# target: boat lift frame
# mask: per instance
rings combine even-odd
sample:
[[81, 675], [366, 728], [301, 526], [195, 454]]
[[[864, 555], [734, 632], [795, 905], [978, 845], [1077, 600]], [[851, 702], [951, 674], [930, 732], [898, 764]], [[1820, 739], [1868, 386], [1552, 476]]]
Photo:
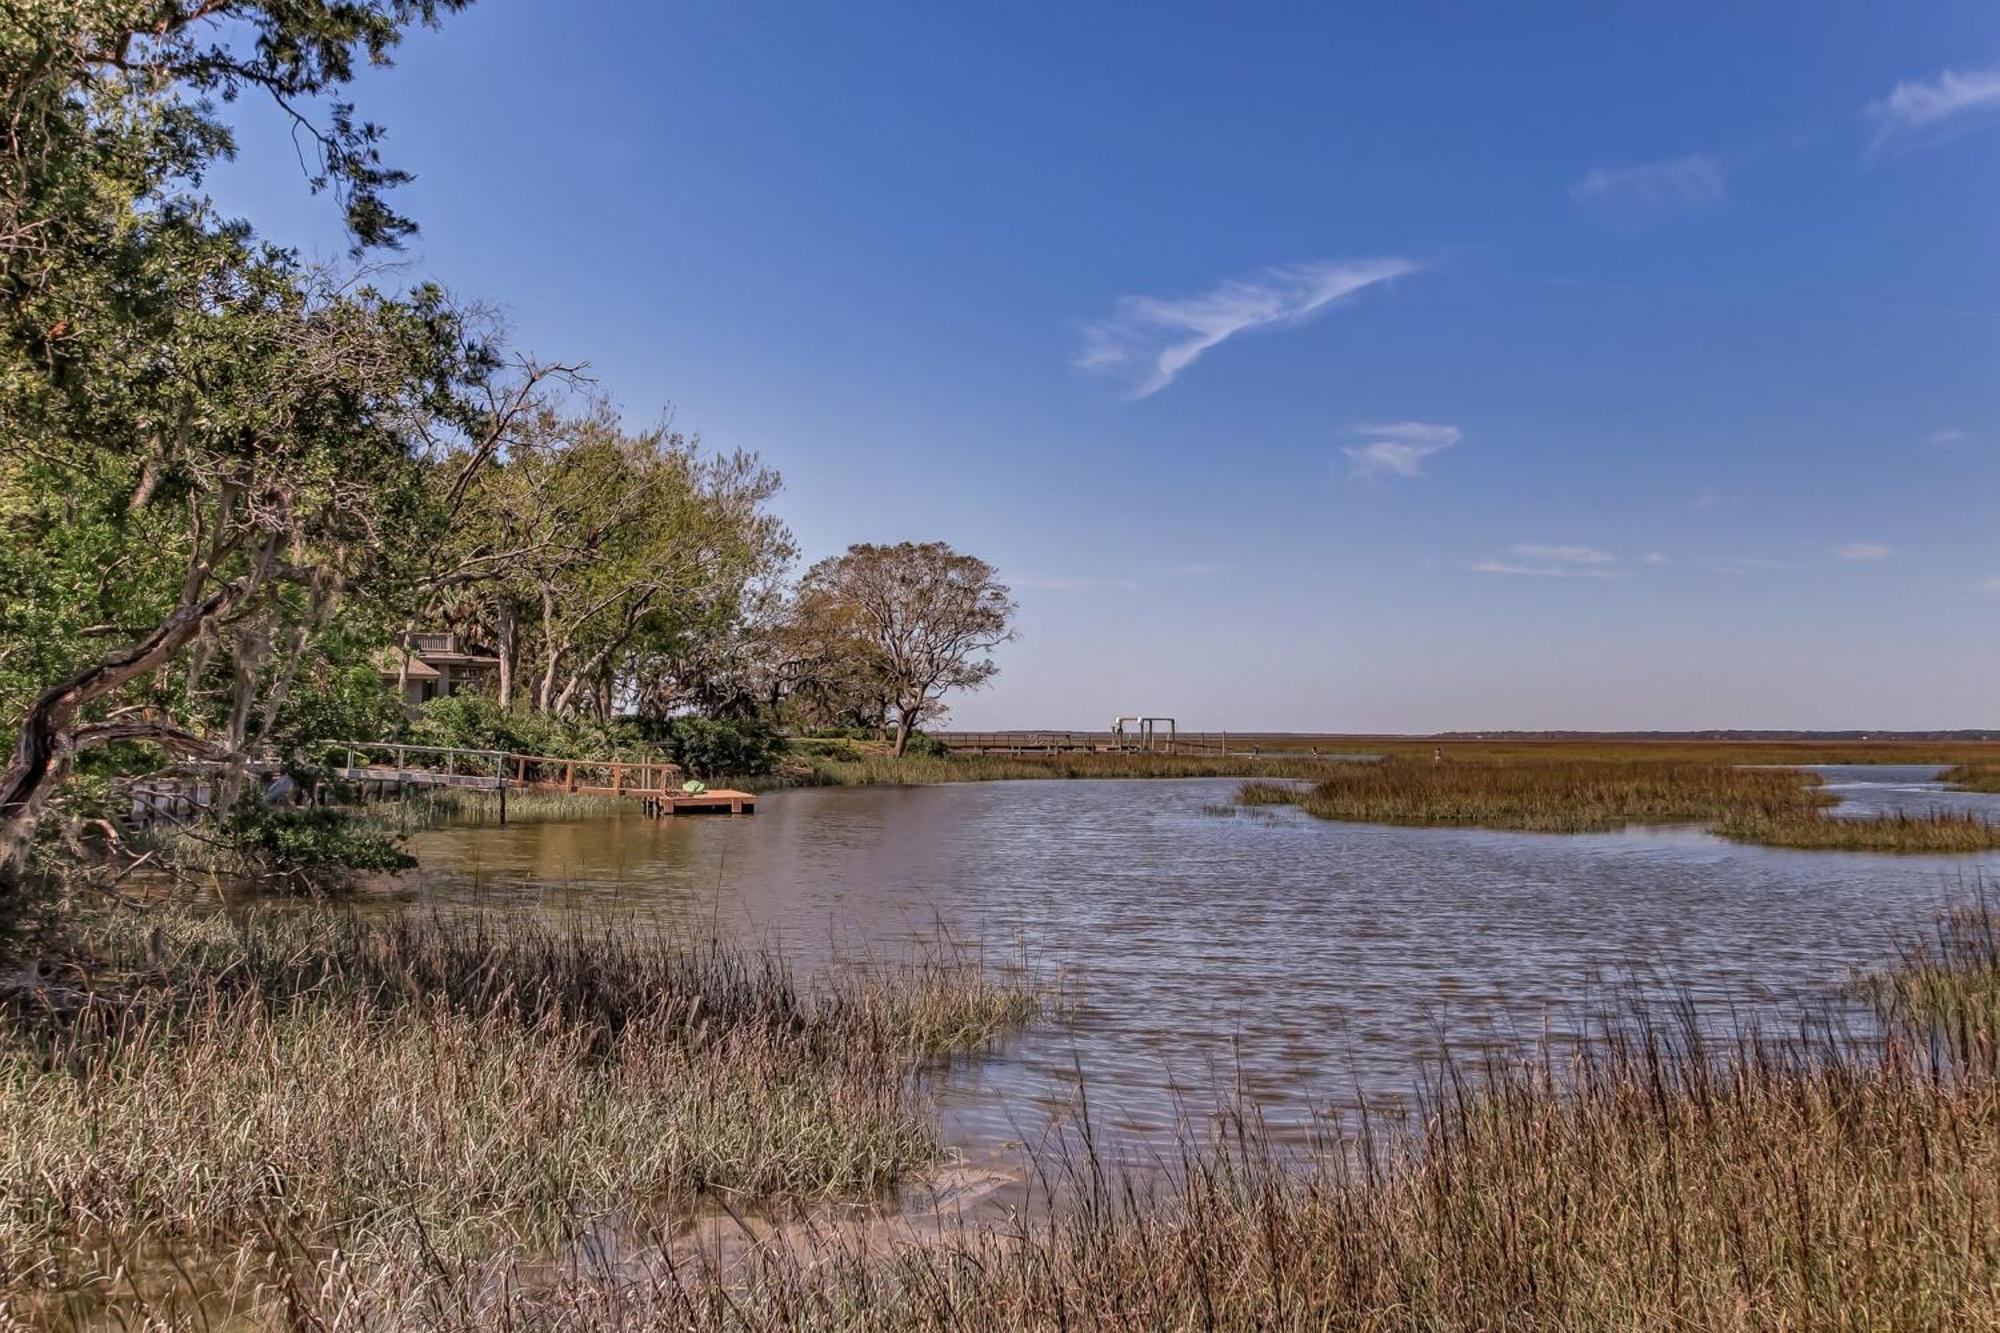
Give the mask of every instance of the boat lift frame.
[[1161, 748], [1158, 728], [1163, 723], [1166, 729], [1164, 748], [1169, 754], [1175, 751], [1177, 743], [1177, 724], [1175, 718], [1122, 715], [1114, 719], [1111, 730], [1114, 748], [1125, 750], [1155, 751]]

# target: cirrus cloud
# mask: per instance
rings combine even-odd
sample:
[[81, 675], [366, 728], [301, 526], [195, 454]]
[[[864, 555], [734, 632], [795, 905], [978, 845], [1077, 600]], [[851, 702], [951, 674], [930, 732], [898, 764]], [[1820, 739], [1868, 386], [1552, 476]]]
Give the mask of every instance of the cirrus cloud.
[[1252, 278], [1229, 280], [1205, 292], [1184, 298], [1120, 297], [1110, 317], [1081, 325], [1081, 345], [1072, 362], [1084, 371], [1129, 380], [1128, 398], [1141, 399], [1164, 389], [1208, 351], [1240, 334], [1295, 326], [1328, 307], [1371, 287], [1421, 270], [1421, 263], [1394, 257], [1312, 262], [1267, 268]]
[[1570, 197], [1578, 204], [1610, 220], [1637, 226], [1674, 213], [1693, 211], [1720, 202], [1727, 193], [1726, 163], [1719, 155], [1696, 152], [1669, 160], [1623, 167], [1601, 167], [1593, 169], [1569, 188]]
[[2000, 68], [1966, 71], [1944, 70], [1931, 80], [1899, 82], [1888, 96], [1867, 106], [1866, 111], [1877, 127], [1868, 149], [1873, 157], [1883, 157], [1927, 146], [2000, 117]]
[[1366, 443], [1356, 446], [1343, 446], [1343, 451], [1350, 461], [1352, 476], [1365, 478], [1386, 475], [1414, 478], [1422, 476], [1424, 460], [1460, 442], [1464, 433], [1455, 425], [1417, 421], [1354, 425], [1350, 433], [1368, 438]]
[[1593, 547], [1569, 544], [1523, 543], [1510, 547], [1507, 557], [1480, 561], [1471, 567], [1474, 572], [1498, 575], [1544, 577], [1583, 577], [1604, 578], [1620, 576], [1616, 556]]

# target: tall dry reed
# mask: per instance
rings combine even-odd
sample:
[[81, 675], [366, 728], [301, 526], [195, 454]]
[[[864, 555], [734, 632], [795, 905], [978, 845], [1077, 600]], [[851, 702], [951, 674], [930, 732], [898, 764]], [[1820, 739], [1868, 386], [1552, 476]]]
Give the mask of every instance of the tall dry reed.
[[87, 1284], [141, 1242], [208, 1259], [285, 1237], [320, 1249], [425, 1248], [461, 1256], [517, 1245], [552, 1253], [615, 1217], [632, 1226], [714, 1199], [873, 1197], [936, 1159], [935, 1125], [911, 1075], [921, 1060], [972, 1047], [1033, 1014], [1037, 1001], [949, 958], [809, 988], [772, 958], [713, 943], [679, 944], [615, 925], [553, 927], [481, 917], [372, 919], [296, 913], [231, 921], [219, 917], [121, 921], [93, 933], [46, 984], [15, 994], [0, 1052], [0, 1290]]
[[517, 1254], [470, 1258], [413, 1250], [317, 1257], [300, 1253], [267, 1271], [267, 1312], [297, 1328], [636, 1333], [640, 1330], [1356, 1329], [1384, 1333], [1491, 1330], [1993, 1329], [2000, 1314], [2000, 1071], [1989, 1036], [1962, 1041], [1965, 991], [1989, 994], [2000, 965], [2000, 933], [1985, 908], [1974, 908], [1870, 984], [1884, 1005], [1880, 1030], [1774, 1039], [1751, 1031], [1720, 1041], [1691, 1009], [1609, 1023], [1581, 1050], [1490, 1056], [1479, 1067], [1446, 1067], [1429, 1084], [1422, 1115], [1396, 1127], [1334, 1127], [1306, 1159], [1274, 1147], [1251, 1110], [1226, 1116], [1220, 1131], [1150, 1177], [1116, 1176], [1090, 1144], [1057, 1162], [1046, 1200], [1002, 1227], [947, 1227], [885, 1249], [829, 1226], [723, 1262], [658, 1229], [643, 1236], [646, 1257], [581, 1252], [549, 1267]]

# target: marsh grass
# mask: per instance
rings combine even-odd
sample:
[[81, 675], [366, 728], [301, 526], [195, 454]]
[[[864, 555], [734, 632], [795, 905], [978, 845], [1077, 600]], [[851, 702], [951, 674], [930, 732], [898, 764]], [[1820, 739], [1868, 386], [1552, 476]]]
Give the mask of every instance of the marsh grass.
[[1251, 783], [1240, 796], [1258, 804], [1290, 803], [1321, 818], [1362, 822], [1480, 827], [1545, 832], [1612, 831], [1633, 823], [1703, 823], [1746, 811], [1769, 818], [1810, 814], [1834, 799], [1817, 790], [1817, 778], [1791, 770], [1650, 761], [1554, 760], [1534, 763], [1433, 761], [1398, 759], [1375, 764], [1338, 766], [1318, 773], [1319, 782], [1306, 789]]
[[2000, 762], [1966, 763], [1951, 768], [1942, 775], [1942, 781], [1965, 791], [2000, 794]]
[[2000, 849], [2000, 827], [1973, 813], [1943, 810], [1920, 813], [1896, 812], [1865, 818], [1838, 818], [1819, 812], [1741, 813], [1728, 816], [1716, 823], [1714, 832], [1732, 840], [1788, 849], [1884, 852], [1902, 854], [1938, 854], [1978, 852]]
[[1700, 737], [1673, 735], [1590, 735], [1542, 736], [1504, 733], [1490, 736], [1339, 733], [1267, 733], [1231, 731], [1230, 747], [1254, 748], [1266, 755], [1361, 755], [1428, 761], [1439, 752], [1450, 762], [1620, 761], [1807, 766], [1827, 764], [2000, 764], [2000, 740], [1831, 737], [1752, 738]]
[[478, 916], [375, 920], [295, 913], [236, 921], [182, 916], [114, 920], [94, 930], [45, 984], [13, 993], [0, 1051], [0, 1290], [87, 1286], [143, 1242], [207, 1260], [269, 1248], [281, 1236], [315, 1250], [417, 1249], [459, 1257], [514, 1246], [553, 1254], [613, 1216], [630, 1226], [680, 1216], [703, 1200], [872, 1198], [937, 1158], [929, 1106], [911, 1076], [920, 1062], [976, 1047], [1037, 1012], [1036, 998], [949, 956], [807, 988], [774, 959], [716, 944], [678, 944], [612, 924], [555, 928]]
[[2000, 764], [2000, 741], [1937, 740], [1783, 739], [1766, 740], [1641, 737], [1489, 738], [1317, 737], [1297, 739], [1294, 743], [1377, 753], [1389, 758], [1428, 759], [1441, 750], [1448, 762], [1548, 762], [1557, 760], [1801, 766], [1844, 764]]
[[1706, 824], [1731, 840], [1795, 849], [1961, 854], [2000, 848], [2000, 828], [1973, 814], [1939, 811], [1862, 819], [1833, 817], [1827, 810], [1838, 800], [1821, 790], [1818, 776], [1798, 769], [1640, 760], [1445, 761], [1390, 758], [1379, 763], [1328, 768], [1311, 787], [1262, 782], [1246, 783], [1237, 796], [1244, 805], [1290, 804], [1320, 818], [1340, 821], [1570, 833], [1611, 831], [1635, 824]]
[[1293, 804], [1308, 791], [1298, 786], [1267, 782], [1250, 782], [1243, 785], [1238, 793], [1238, 802], [1245, 807], [1262, 807]]
[[1864, 978], [1860, 987], [1890, 1019], [1943, 1042], [1953, 1051], [1972, 1054], [1973, 1062], [1995, 1063], [2000, 1057], [2000, 910], [1984, 895], [1974, 902], [1955, 908], [1941, 917], [1933, 937], [1905, 949], [1897, 966]]
[[[1436, 1072], [1414, 1120], [1335, 1128], [1304, 1158], [1274, 1146], [1252, 1110], [1237, 1108], [1150, 1178], [1115, 1175], [1091, 1140], [1047, 1168], [1045, 1203], [998, 1227], [955, 1226], [886, 1250], [828, 1229], [727, 1262], [654, 1231], [651, 1263], [576, 1262], [550, 1272], [517, 1255], [442, 1262], [417, 1253], [375, 1254], [307, 1268], [291, 1283], [293, 1326], [446, 1330], [1008, 1330], [1020, 1328], [1478, 1330], [1992, 1329], [2000, 1302], [2000, 1072], [1990, 1040], [1957, 1040], [1965, 992], [1988, 994], [2000, 960], [1992, 918], [1962, 915], [1878, 982], [1887, 1022], [1878, 1032], [1774, 1039], [1750, 1030], [1719, 1039], [1691, 1008], [1608, 1022], [1579, 1050], [1501, 1053]], [[1936, 1039], [1909, 1040], [1912, 1024]]]
[[[428, 828], [447, 823], [487, 828], [499, 824], [499, 794], [485, 791], [437, 788], [420, 790], [405, 802], [376, 803], [391, 818], [399, 807], [407, 812], [401, 817], [408, 828]], [[630, 798], [554, 792], [510, 791], [506, 801], [507, 819], [510, 825], [601, 818], [638, 810], [638, 804]]]

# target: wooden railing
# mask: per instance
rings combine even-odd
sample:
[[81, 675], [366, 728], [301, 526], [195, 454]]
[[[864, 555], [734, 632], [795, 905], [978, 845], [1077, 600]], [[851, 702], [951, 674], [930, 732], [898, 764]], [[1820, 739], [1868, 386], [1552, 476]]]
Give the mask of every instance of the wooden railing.
[[503, 823], [509, 790], [527, 790], [649, 799], [669, 795], [682, 782], [683, 770], [657, 755], [631, 759], [596, 760], [522, 754], [513, 752], [386, 742], [327, 741], [322, 751], [337, 770], [345, 780], [449, 787], [498, 792]]

